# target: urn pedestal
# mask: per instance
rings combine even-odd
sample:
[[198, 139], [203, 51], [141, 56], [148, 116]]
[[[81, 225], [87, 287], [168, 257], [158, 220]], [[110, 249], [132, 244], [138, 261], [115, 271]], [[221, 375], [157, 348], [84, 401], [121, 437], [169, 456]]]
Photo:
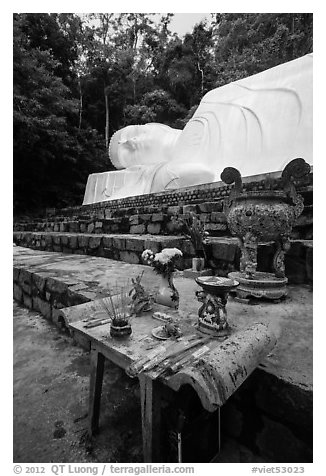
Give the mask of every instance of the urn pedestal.
[[229, 278], [214, 276], [216, 277], [199, 277], [195, 280], [202, 290], [196, 292], [197, 300], [202, 303], [202, 304], [198, 312], [198, 330], [203, 333], [216, 337], [222, 337], [227, 335], [231, 332], [227, 320], [227, 313], [226, 308], [229, 292], [235, 289], [240, 284], [236, 281]]
[[[304, 160], [299, 158], [288, 163], [282, 173], [281, 189], [276, 189], [275, 182], [265, 180], [264, 190], [254, 191], [244, 191], [240, 172], [232, 167], [225, 168], [221, 175], [221, 179], [228, 184], [235, 184], [229, 196], [224, 205], [228, 226], [232, 234], [238, 237], [241, 250], [240, 267], [240, 273], [230, 273], [229, 277], [239, 281], [239, 286], [236, 291], [237, 295], [242, 298], [254, 297], [258, 298], [279, 299], [287, 295], [287, 280], [285, 273], [284, 257], [286, 252], [290, 247], [290, 236], [294, 222], [304, 210], [303, 199], [295, 190], [294, 179], [300, 178], [309, 173], [310, 167]], [[277, 247], [273, 260], [274, 273], [267, 273], [257, 272], [257, 251], [258, 243], [275, 242]]]

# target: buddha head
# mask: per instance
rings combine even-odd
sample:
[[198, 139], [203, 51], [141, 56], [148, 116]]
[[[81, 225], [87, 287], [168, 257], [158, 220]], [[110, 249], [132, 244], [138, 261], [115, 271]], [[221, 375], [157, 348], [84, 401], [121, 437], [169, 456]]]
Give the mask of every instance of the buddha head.
[[125, 127], [114, 133], [110, 140], [109, 151], [110, 160], [117, 169], [122, 169], [131, 167], [137, 165], [148, 165], [157, 164], [163, 162], [168, 162], [172, 158], [174, 148], [176, 141], [182, 131], [165, 125], [157, 123], [152, 123], [143, 125], [130, 125]]

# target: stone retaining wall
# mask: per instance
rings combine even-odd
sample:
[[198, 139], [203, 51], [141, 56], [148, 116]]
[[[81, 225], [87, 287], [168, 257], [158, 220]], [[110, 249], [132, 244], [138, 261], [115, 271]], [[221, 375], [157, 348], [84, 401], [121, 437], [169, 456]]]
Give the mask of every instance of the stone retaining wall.
[[233, 454], [234, 462], [261, 462], [284, 463], [306, 463], [312, 462], [313, 456], [313, 392], [309, 389], [278, 378], [258, 367], [221, 409], [221, 430], [223, 437], [227, 438]]
[[[211, 236], [230, 236], [223, 210], [223, 202], [231, 188], [218, 182], [175, 191], [165, 192], [134, 197], [59, 210], [53, 216], [53, 211], [47, 218], [34, 221], [18, 222], [14, 223], [14, 231], [25, 231], [81, 233], [119, 233], [165, 235], [180, 235], [182, 226], [175, 221], [175, 216], [184, 216], [192, 212], [196, 213], [205, 224], [205, 228]], [[293, 229], [292, 239], [312, 239], [312, 173], [304, 181], [298, 185], [298, 190], [304, 195], [305, 209], [303, 213], [298, 219]], [[244, 190], [261, 190], [264, 186], [265, 178], [244, 184]], [[279, 178], [275, 182], [275, 188], [279, 187]]]
[[[86, 212], [91, 213], [93, 212], [98, 213], [101, 209], [119, 210], [122, 208], [128, 208], [133, 207], [136, 209], [140, 209], [144, 207], [160, 206], [182, 206], [188, 204], [194, 204], [209, 201], [223, 201], [229, 194], [232, 187], [221, 182], [214, 182], [205, 184], [174, 190], [132, 197], [128, 197], [121, 199], [108, 201], [87, 205], [80, 207], [71, 207], [60, 210], [64, 215], [69, 216], [75, 215], [82, 209]], [[273, 180], [273, 188], [279, 189], [281, 185], [281, 171], [248, 177], [243, 177], [244, 191], [263, 190], [267, 178], [268, 181]], [[312, 191], [312, 185], [313, 175], [312, 171], [309, 175], [295, 182], [298, 191], [303, 193]]]

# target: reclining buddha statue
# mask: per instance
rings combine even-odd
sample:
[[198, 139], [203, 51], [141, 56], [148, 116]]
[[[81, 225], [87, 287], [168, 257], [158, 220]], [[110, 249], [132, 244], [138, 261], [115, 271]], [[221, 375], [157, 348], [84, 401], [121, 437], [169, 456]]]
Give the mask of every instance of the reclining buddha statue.
[[109, 147], [109, 158], [117, 170], [103, 173], [91, 174], [88, 179], [83, 204], [87, 204], [174, 189], [217, 181], [225, 167], [234, 167], [241, 171], [243, 177], [283, 170], [284, 166], [294, 157], [302, 157], [312, 165], [312, 53], [254, 75], [212, 90], [205, 95], [195, 113], [182, 131], [162, 124], [152, 123], [141, 125], [131, 125], [121, 129], [112, 136]]

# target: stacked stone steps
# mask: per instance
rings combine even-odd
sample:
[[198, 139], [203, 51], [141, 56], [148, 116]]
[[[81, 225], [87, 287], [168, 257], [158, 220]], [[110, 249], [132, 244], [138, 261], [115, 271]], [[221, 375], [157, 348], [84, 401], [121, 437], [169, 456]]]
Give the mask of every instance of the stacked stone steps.
[[[151, 249], [155, 254], [166, 247], [177, 247], [182, 251], [183, 257], [180, 263], [180, 269], [192, 268], [192, 259], [197, 255], [190, 241], [182, 236], [111, 234], [42, 232], [14, 232], [14, 244], [37, 250], [41, 250], [71, 254], [98, 256], [132, 264], [142, 264], [141, 255], [145, 249]], [[312, 240], [293, 240], [285, 258], [286, 274], [290, 283], [312, 283], [313, 277], [312, 265], [313, 259], [313, 247]], [[238, 240], [233, 237], [216, 237], [208, 239], [208, 250], [215, 273], [222, 276], [232, 271], [239, 269], [240, 251]], [[271, 243], [258, 246], [258, 270], [271, 272], [275, 245]]]
[[[171, 248], [176, 247], [182, 251], [183, 257], [180, 266], [183, 270], [192, 266], [192, 258], [196, 256], [195, 251], [190, 241], [183, 236], [178, 236], [174, 235], [168, 236], [165, 235], [109, 234], [50, 232], [14, 232], [14, 244], [38, 250], [42, 250], [75, 254], [99, 256], [133, 264], [137, 264], [141, 263], [141, 254], [146, 249], [150, 249], [156, 253], [167, 247]], [[239, 259], [239, 253], [238, 242], [236, 238], [224, 237], [226, 238], [209, 238], [212, 252], [212, 257], [224, 263], [229, 263], [230, 269], [234, 270]]]

